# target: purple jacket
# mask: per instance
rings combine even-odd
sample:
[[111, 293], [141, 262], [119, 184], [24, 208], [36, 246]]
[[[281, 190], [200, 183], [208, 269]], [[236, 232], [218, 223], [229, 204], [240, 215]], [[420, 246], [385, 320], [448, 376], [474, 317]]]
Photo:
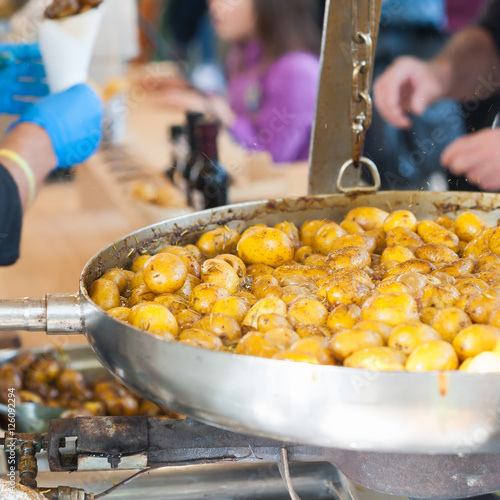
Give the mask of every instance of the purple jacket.
[[235, 49], [229, 54], [227, 67], [228, 71], [228, 92], [230, 105], [237, 117], [229, 131], [237, 141], [249, 150], [269, 151], [275, 162], [291, 162], [308, 158], [312, 126], [314, 117], [319, 75], [319, 58], [309, 52], [292, 52], [284, 55], [270, 65], [265, 66], [263, 60], [263, 50], [259, 43], [251, 42], [242, 49]]

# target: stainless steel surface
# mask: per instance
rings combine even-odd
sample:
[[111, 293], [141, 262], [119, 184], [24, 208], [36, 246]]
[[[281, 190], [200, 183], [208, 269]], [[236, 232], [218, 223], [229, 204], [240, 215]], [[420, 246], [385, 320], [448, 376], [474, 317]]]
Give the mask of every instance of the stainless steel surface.
[[[351, 111], [350, 105], [353, 95], [353, 54], [352, 48], [355, 24], [352, 16], [352, 0], [329, 0], [326, 5], [325, 23], [321, 55], [321, 73], [315, 119], [313, 128], [310, 161], [309, 194], [334, 193], [336, 189], [338, 174], [341, 167], [346, 161], [353, 158], [353, 145]], [[360, 30], [371, 23], [372, 54], [374, 55], [378, 32], [378, 20], [380, 16], [381, 0], [354, 0], [358, 7], [357, 25]], [[352, 168], [347, 171], [344, 180], [344, 186], [357, 186], [359, 179], [359, 168]], [[374, 5], [374, 19], [369, 19], [369, 5]], [[370, 67], [366, 80], [371, 80]], [[362, 143], [357, 150], [362, 151]]]
[[[219, 464], [215, 465], [192, 465], [188, 467], [173, 467], [152, 471], [147, 476], [139, 478], [103, 497], [107, 500], [136, 500], [140, 498], [151, 500], [241, 500], [245, 499], [260, 500], [288, 500], [288, 493], [275, 464]], [[334, 482], [338, 482], [338, 476], [334, 467], [326, 463], [306, 463], [302, 464], [289, 464], [293, 483], [302, 500], [335, 499]], [[103, 491], [131, 475], [130, 471], [98, 472], [94, 471], [75, 474], [42, 472], [38, 474], [39, 487], [50, 486], [59, 483], [82, 488], [89, 492], [98, 492]]]
[[31, 331], [42, 331], [51, 334], [81, 334], [83, 328], [79, 294], [47, 294], [46, 297], [40, 297], [17, 299], [4, 299], [4, 307], [0, 309], [0, 331], [22, 330]]
[[[108, 316], [90, 301], [85, 288], [106, 269], [116, 266], [128, 266], [139, 251], [146, 248], [153, 252], [167, 243], [185, 243], [194, 241], [202, 232], [222, 224], [241, 229], [256, 222], [274, 224], [286, 218], [298, 224], [310, 218], [327, 218], [338, 220], [353, 206], [368, 205], [391, 209], [411, 208], [420, 219], [455, 211], [460, 207], [480, 212], [495, 224], [500, 214], [500, 195], [484, 193], [429, 193], [388, 192], [348, 198], [339, 194], [236, 205], [185, 216], [148, 227], [114, 242], [91, 259], [83, 270], [80, 286], [82, 313], [85, 333], [92, 348], [106, 368], [131, 388], [156, 403], [204, 421], [239, 431], [300, 443], [349, 449], [409, 453], [441, 453], [500, 452], [500, 374], [435, 373], [382, 373], [336, 367], [290, 363], [204, 350], [176, 343], [170, 343]], [[0, 305], [0, 309], [10, 306], [8, 302]]]
[[[42, 432], [46, 432], [48, 428], [48, 422], [52, 419], [60, 417], [64, 410], [60, 408], [49, 407], [33, 403], [26, 403], [15, 407], [15, 413], [11, 413], [15, 416], [15, 425], [17, 432], [29, 433]], [[9, 408], [7, 405], [0, 403], [0, 415], [9, 416]]]
[[[208, 423], [238, 431], [297, 443], [331, 448], [328, 460], [337, 465], [347, 477], [375, 490], [410, 496], [446, 496], [455, 498], [495, 491], [500, 487], [500, 374], [376, 372], [278, 361], [211, 351], [176, 343], [170, 343], [112, 318], [90, 301], [86, 287], [104, 271], [115, 266], [128, 266], [136, 255], [145, 249], [154, 252], [164, 244], [193, 242], [206, 230], [226, 225], [240, 230], [256, 222], [275, 224], [285, 219], [300, 225], [305, 219], [322, 218], [340, 220], [352, 207], [367, 205], [393, 210], [409, 208], [422, 220], [446, 213], [454, 215], [462, 209], [479, 213], [495, 225], [500, 216], [500, 195], [488, 193], [394, 192], [358, 196], [329, 195], [235, 205], [184, 216], [148, 227], [115, 241], [89, 260], [80, 278], [80, 301], [85, 334], [92, 348], [105, 367], [132, 389], [159, 404]], [[0, 310], [10, 305], [0, 301]]]
[[379, 172], [375, 164], [369, 159], [365, 157], [360, 157], [359, 163], [367, 167], [373, 178], [373, 185], [366, 186], [344, 187], [343, 185], [343, 181], [345, 174], [350, 169], [354, 169], [356, 168], [353, 160], [347, 160], [342, 166], [338, 174], [337, 183], [337, 190], [342, 193], [347, 194], [372, 193], [377, 192], [381, 185], [381, 181]]

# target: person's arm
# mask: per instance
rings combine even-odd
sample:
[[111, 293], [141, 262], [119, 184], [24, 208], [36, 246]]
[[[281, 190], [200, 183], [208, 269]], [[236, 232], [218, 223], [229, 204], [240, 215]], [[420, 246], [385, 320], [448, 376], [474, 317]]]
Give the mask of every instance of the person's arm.
[[23, 209], [26, 210], [30, 194], [30, 188], [28, 179], [25, 173], [15, 160], [8, 156], [2, 155], [1, 150], [6, 149], [11, 151], [21, 156], [30, 167], [34, 178], [36, 191], [38, 191], [45, 178], [57, 165], [55, 153], [48, 133], [41, 127], [32, 123], [21, 123], [10, 132], [0, 143], [0, 162], [10, 174], [17, 186]]
[[23, 212], [27, 209], [34, 196], [48, 173], [55, 168], [68, 167], [80, 163], [92, 155], [98, 148], [102, 135], [103, 108], [100, 99], [88, 85], [80, 84], [60, 93], [49, 96], [28, 107], [19, 120], [12, 125], [7, 135], [0, 142], [0, 265], [11, 265], [18, 259]]
[[393, 126], [400, 128], [409, 128], [411, 124], [410, 114], [421, 115], [431, 105], [442, 98], [463, 99], [471, 98], [483, 99], [500, 90], [500, 47], [496, 42], [500, 43], [491, 30], [496, 26], [496, 32], [500, 33], [500, 0], [494, 0], [477, 26], [471, 26], [455, 34], [437, 56], [428, 61], [406, 56], [396, 59], [373, 84], [374, 102], [382, 117]]
[[465, 29], [454, 35], [441, 52], [429, 63], [432, 69], [443, 84], [443, 97], [461, 100], [472, 98], [483, 99], [500, 90], [500, 53], [491, 32], [480, 26], [473, 26]]
[[263, 101], [255, 123], [242, 116], [236, 116], [229, 130], [235, 139], [249, 150], [266, 151], [270, 152], [275, 162], [287, 162], [296, 161], [301, 153], [306, 150], [309, 144], [316, 102], [317, 89], [319, 74], [319, 62], [313, 57], [307, 54], [289, 54], [273, 65], [267, 78], [263, 92]]

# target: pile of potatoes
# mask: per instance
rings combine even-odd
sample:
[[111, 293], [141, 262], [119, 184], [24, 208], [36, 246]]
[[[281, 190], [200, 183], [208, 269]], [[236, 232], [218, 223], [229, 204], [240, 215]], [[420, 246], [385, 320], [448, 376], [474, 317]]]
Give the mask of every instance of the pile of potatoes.
[[110, 269], [88, 288], [91, 299], [113, 317], [168, 340], [209, 349], [283, 360], [378, 370], [397, 370], [419, 371], [460, 369], [471, 372], [500, 371], [500, 227], [494, 227], [476, 213], [464, 212], [455, 218], [441, 216], [433, 220], [419, 220], [408, 210], [385, 211], [375, 207], [360, 207], [350, 210], [340, 224], [330, 220], [308, 220], [298, 228], [287, 220], [272, 227], [256, 223], [241, 234], [227, 226], [205, 232], [195, 244], [163, 247], [154, 255], [139, 255], [133, 262], [131, 269]]

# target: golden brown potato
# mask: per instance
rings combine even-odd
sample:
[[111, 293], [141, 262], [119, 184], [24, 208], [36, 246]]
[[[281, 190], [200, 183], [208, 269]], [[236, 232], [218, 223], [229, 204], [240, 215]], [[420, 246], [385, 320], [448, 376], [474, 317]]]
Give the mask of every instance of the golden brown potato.
[[219, 300], [216, 302], [214, 304], [211, 311], [213, 314], [218, 313], [222, 313], [232, 317], [239, 323], [241, 322], [248, 311], [250, 307], [247, 303], [243, 298], [234, 296], [230, 296]]
[[245, 264], [265, 264], [274, 267], [280, 266], [293, 259], [295, 249], [293, 243], [290, 239], [283, 231], [273, 228], [259, 228], [254, 231], [246, 234], [243, 234], [237, 245], [238, 256], [242, 259]]
[[438, 309], [442, 309], [449, 306], [452, 306], [456, 303], [460, 296], [459, 292], [453, 285], [439, 284], [428, 284], [423, 287], [423, 292], [420, 298], [421, 307], [434, 307]]
[[356, 304], [350, 303], [352, 304], [341, 304], [333, 308], [329, 314], [326, 321], [326, 325], [328, 328], [333, 330], [339, 328], [352, 328], [358, 322], [360, 318], [361, 312], [360, 308]]
[[249, 308], [256, 304], [258, 300], [252, 293], [245, 291], [240, 291], [233, 295], [233, 296], [243, 299], [248, 306]]
[[344, 366], [352, 368], [357, 368], [381, 371], [402, 371], [405, 369], [406, 357], [401, 352], [385, 346], [376, 346], [358, 350], [345, 359]]
[[396, 277], [399, 275], [409, 272], [421, 273], [422, 274], [427, 274], [434, 270], [434, 266], [429, 262], [425, 260], [419, 259], [413, 259], [401, 263], [394, 266], [389, 269], [384, 273], [383, 278], [384, 280]]
[[188, 301], [191, 294], [194, 288], [200, 284], [201, 284], [201, 280], [192, 274], [188, 274], [184, 283], [182, 287], [174, 293], [179, 296], [182, 300]]
[[462, 361], [470, 357], [473, 357], [484, 351], [490, 351], [494, 349], [500, 339], [500, 329], [490, 325], [484, 325], [474, 324], [460, 331], [455, 337], [452, 344], [459, 357]]
[[142, 302], [132, 307], [129, 316], [129, 323], [139, 328], [164, 337], [171, 340], [178, 332], [178, 326], [176, 318], [167, 308], [160, 304], [153, 302]]
[[311, 337], [303, 338], [297, 341], [290, 347], [290, 351], [296, 354], [301, 354], [317, 362], [317, 364], [328, 365], [334, 364], [334, 360], [329, 348], [328, 347], [328, 340], [322, 337], [316, 337]]
[[273, 313], [267, 313], [259, 316], [257, 322], [257, 328], [259, 332], [265, 333], [271, 330], [278, 329], [293, 329], [290, 323], [285, 316], [279, 314]]
[[159, 295], [154, 298], [153, 301], [162, 305], [165, 307], [175, 316], [188, 307], [188, 302], [184, 299], [176, 294], [170, 293]]
[[203, 260], [203, 255], [200, 249], [195, 245], [191, 244], [188, 244], [183, 247], [187, 250], [190, 251], [197, 261], [200, 262]]
[[349, 234], [360, 234], [365, 232], [363, 228], [356, 222], [354, 220], [346, 221], [348, 220], [343, 220], [340, 224], [341, 227]]
[[185, 309], [176, 315], [176, 319], [178, 323], [179, 329], [181, 331], [191, 328], [202, 316], [194, 311], [189, 309]]
[[442, 338], [436, 330], [428, 325], [426, 325], [417, 321], [413, 321], [400, 324], [394, 327], [387, 340], [387, 345], [392, 348], [402, 352], [406, 355], [408, 355], [419, 345], [427, 342], [443, 340]]
[[319, 229], [314, 235], [312, 239], [311, 245], [313, 249], [322, 254], [327, 255], [333, 250], [333, 246], [335, 242], [338, 238], [347, 234], [345, 230], [340, 227], [337, 223], [333, 222], [329, 222], [319, 228]]
[[473, 322], [477, 323], [486, 324], [492, 311], [500, 306], [500, 289], [489, 287], [470, 295], [464, 310], [469, 314]]
[[97, 305], [106, 311], [113, 308], [121, 306], [120, 297], [120, 292], [117, 285], [112, 281], [102, 278], [100, 278], [92, 283], [89, 290], [89, 296]]
[[299, 231], [297, 227], [296, 227], [294, 223], [288, 221], [284, 221], [275, 225], [274, 228], [278, 229], [285, 233], [291, 240], [298, 240], [299, 238]]
[[369, 253], [375, 252], [377, 245], [377, 239], [375, 236], [368, 233], [361, 234], [347, 234], [339, 237], [332, 243], [330, 253], [347, 247], [358, 247], [363, 249]]
[[359, 328], [341, 331], [333, 335], [329, 343], [330, 348], [334, 356], [338, 361], [342, 362], [354, 353], [362, 349], [370, 347], [382, 346], [384, 343], [383, 339], [379, 333], [369, 330]]
[[119, 306], [121, 307], [117, 307], [110, 309], [107, 311], [109, 315], [119, 320], [123, 321], [128, 322], [128, 320], [130, 312], [130, 308], [129, 307], [125, 307]]
[[392, 331], [392, 327], [388, 324], [380, 321], [372, 320], [360, 320], [353, 328], [355, 329], [370, 330], [380, 334], [385, 343], [389, 336]]
[[409, 230], [415, 232], [417, 228], [417, 219], [414, 214], [410, 211], [406, 210], [397, 210], [392, 212], [388, 215], [384, 221], [382, 229], [387, 233], [396, 227], [401, 227]]
[[384, 294], [376, 294], [371, 296], [362, 304], [361, 311], [361, 318], [364, 320], [374, 320], [379, 321], [395, 326], [401, 323], [418, 319], [418, 310], [416, 301], [410, 294], [402, 293], [388, 293]]
[[299, 335], [291, 328], [275, 328], [264, 332], [264, 338], [269, 341], [276, 345], [281, 349], [288, 349], [296, 342], [300, 339]]
[[66, 392], [71, 394], [75, 397], [77, 397], [88, 388], [85, 379], [81, 371], [66, 368], [61, 371], [58, 377], [56, 383], [58, 390], [62, 392]]
[[219, 259], [224, 261], [233, 267], [237, 275], [241, 280], [246, 274], [246, 267], [244, 263], [240, 258], [235, 255], [229, 254], [222, 254], [215, 257], [215, 259]]
[[[268, 275], [272, 275], [274, 271], [274, 268], [268, 265], [264, 264], [253, 264], [249, 266], [248, 266], [246, 270], [246, 276], [254, 279], [259, 276]], [[281, 265], [280, 268], [282, 267]]]
[[[437, 270], [441, 273], [445, 273], [456, 278], [472, 272], [474, 268], [474, 261], [469, 258], [462, 258], [454, 261], [453, 263], [441, 267]], [[431, 274], [433, 274], [438, 271], [433, 271]]]
[[405, 228], [401, 227], [396, 227], [388, 232], [386, 236], [386, 246], [401, 246], [405, 247], [409, 249], [413, 252], [417, 247], [421, 246], [424, 242], [417, 233]]
[[101, 278], [110, 280], [116, 284], [120, 293], [124, 291], [129, 285], [130, 280], [129, 279], [129, 274], [125, 270], [117, 268], [112, 268], [103, 274]]
[[336, 306], [343, 303], [353, 303], [357, 305], [362, 304], [365, 299], [371, 292], [371, 288], [356, 279], [338, 279], [340, 280], [334, 279], [330, 281], [326, 287], [326, 298], [328, 303], [332, 306]]
[[478, 259], [483, 253], [490, 252], [489, 243], [489, 238], [494, 229], [489, 228], [484, 230], [475, 238], [468, 243], [463, 250], [462, 255], [464, 257], [468, 257], [474, 259]]
[[449, 230], [432, 221], [420, 221], [417, 228], [417, 233], [426, 243], [439, 244], [444, 246], [452, 250], [457, 254], [461, 249], [458, 236], [456, 234]]
[[451, 343], [454, 339], [458, 332], [471, 325], [472, 323], [471, 319], [465, 312], [458, 308], [454, 307], [445, 307], [447, 308], [440, 309], [434, 317], [432, 321], [431, 326], [442, 336], [444, 340]]
[[495, 254], [500, 255], [500, 227], [497, 227], [493, 229], [489, 235], [488, 242], [488, 247], [491, 252]]
[[220, 259], [209, 259], [204, 261], [201, 267], [201, 278], [202, 282], [216, 284], [226, 289], [231, 294], [235, 293], [239, 289], [240, 279], [235, 269], [225, 261]]
[[248, 333], [239, 341], [235, 351], [238, 354], [243, 354], [267, 358], [271, 358], [281, 350], [278, 344], [271, 339], [266, 338], [264, 333], [255, 331]]
[[366, 234], [375, 238], [375, 248], [373, 252], [376, 254], [380, 255], [386, 246], [386, 233], [382, 230], [384, 229], [374, 229], [366, 231]]
[[370, 253], [362, 247], [350, 246], [332, 252], [327, 256], [326, 262], [329, 267], [334, 270], [356, 268], [362, 269], [370, 266], [371, 262]]
[[385, 248], [382, 253], [380, 262], [383, 263], [387, 261], [392, 261], [399, 264], [405, 262], [409, 260], [415, 259], [415, 255], [409, 248], [399, 245], [392, 245]]
[[295, 331], [300, 338], [315, 337], [323, 337], [328, 339], [333, 335], [333, 331], [328, 328], [323, 326], [311, 325], [299, 325], [295, 327]]
[[273, 271], [273, 275], [278, 281], [280, 285], [282, 284], [285, 279], [292, 277], [301, 276], [311, 281], [316, 281], [324, 277], [329, 275], [330, 271], [327, 265], [323, 266], [303, 265], [297, 264], [287, 264], [279, 267]]
[[130, 308], [142, 302], [153, 301], [156, 296], [157, 295], [150, 291], [146, 284], [141, 284], [134, 289], [128, 301], [128, 307]]
[[168, 253], [161, 253], [150, 257], [145, 264], [142, 270], [144, 281], [148, 288], [154, 293], [160, 294], [178, 291], [182, 287], [186, 280], [188, 272], [186, 264], [176, 255]]
[[167, 253], [172, 254], [177, 256], [185, 263], [187, 267], [188, 273], [200, 278], [200, 265], [198, 261], [192, 253], [184, 247], [180, 246], [169, 245], [162, 248], [156, 253]]
[[467, 211], [459, 215], [450, 229], [457, 235], [459, 239], [464, 241], [469, 242], [478, 236], [484, 229], [489, 227], [490, 225], [487, 221], [478, 215]]
[[415, 251], [415, 255], [418, 259], [422, 259], [434, 263], [445, 263], [449, 264], [459, 259], [458, 255], [454, 251], [447, 247], [439, 244], [428, 243], [418, 247]]
[[241, 337], [241, 329], [237, 321], [233, 318], [225, 314], [217, 313], [212, 313], [203, 317], [194, 324], [193, 328], [211, 332], [218, 336], [224, 343], [233, 343]]
[[214, 229], [203, 234], [196, 243], [196, 247], [208, 258], [213, 258], [218, 255], [221, 254], [233, 253], [236, 249], [240, 236], [238, 232], [232, 229], [225, 227]]
[[313, 248], [309, 246], [304, 245], [296, 249], [294, 256], [294, 260], [299, 263], [303, 264], [305, 260], [309, 257], [316, 254]]
[[318, 230], [323, 226], [332, 221], [325, 219], [321, 220], [310, 220], [306, 221], [301, 225], [300, 230], [300, 239], [304, 245], [312, 246], [313, 237]]
[[447, 229], [448, 229], [452, 230], [455, 220], [448, 216], [442, 215], [433, 219], [433, 221]]
[[308, 324], [320, 326], [325, 325], [328, 314], [328, 309], [322, 303], [317, 300], [306, 298], [296, 300], [289, 308], [287, 318], [293, 326], [300, 325], [308, 325]]
[[458, 358], [457, 354], [451, 345], [447, 342], [441, 340], [428, 342], [418, 345], [410, 354], [406, 363], [405, 367], [407, 371], [415, 371], [454, 370], [458, 369]]
[[192, 291], [189, 298], [189, 308], [200, 314], [205, 315], [210, 313], [215, 303], [220, 299], [228, 297], [230, 294], [226, 289], [216, 284], [206, 283], [202, 283], [202, 284], [195, 286]]
[[180, 333], [178, 338], [179, 342], [189, 345], [206, 349], [211, 350], [220, 350], [223, 346], [222, 341], [219, 336], [209, 331], [204, 330], [193, 327], [192, 328], [185, 330]]
[[151, 256], [152, 255], [147, 254], [143, 254], [135, 258], [131, 266], [130, 270], [135, 273], [136, 273], [141, 270], [147, 261]]
[[388, 217], [389, 213], [381, 209], [374, 207], [359, 207], [352, 209], [346, 214], [345, 219], [347, 221], [355, 221], [366, 231], [374, 229], [382, 229], [384, 222]]
[[274, 313], [286, 317], [287, 311], [286, 304], [281, 299], [274, 297], [270, 297], [268, 298], [260, 299], [248, 312], [242, 322], [242, 326], [250, 326], [257, 330], [259, 317], [264, 314]]
[[463, 296], [469, 296], [486, 288], [488, 288], [488, 284], [483, 281], [476, 278], [470, 277], [460, 277], [456, 279], [455, 287], [459, 290], [459, 293]]
[[404, 283], [395, 279], [389, 279], [378, 283], [375, 288], [374, 293], [380, 294], [381, 293], [412, 293], [412, 289]]

